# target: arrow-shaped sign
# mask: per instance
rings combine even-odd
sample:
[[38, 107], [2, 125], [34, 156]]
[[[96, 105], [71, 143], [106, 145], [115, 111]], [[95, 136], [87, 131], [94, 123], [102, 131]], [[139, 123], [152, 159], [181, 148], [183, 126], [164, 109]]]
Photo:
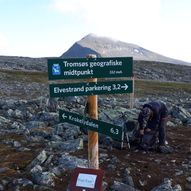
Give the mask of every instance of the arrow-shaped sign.
[[89, 130], [104, 134], [116, 140], [121, 141], [123, 140], [123, 127], [114, 125], [109, 123], [104, 122], [94, 119], [93, 119], [80, 115], [63, 110], [59, 110], [59, 116], [60, 122], [66, 122], [82, 127], [86, 128]]
[[64, 114], [66, 113], [63, 113], [62, 117], [64, 120], [68, 117]]
[[125, 82], [124, 86], [122, 86], [120, 87], [125, 89], [123, 90], [127, 90], [128, 88], [128, 86]]
[[49, 86], [50, 92], [50, 96], [53, 97], [75, 96], [86, 95], [91, 95], [110, 94], [115, 94], [128, 93], [132, 93], [133, 91], [133, 84], [132, 80], [126, 80], [124, 81], [116, 81], [100, 82], [94, 83], [96, 82], [84, 83], [79, 83], [59, 84], [50, 84]]

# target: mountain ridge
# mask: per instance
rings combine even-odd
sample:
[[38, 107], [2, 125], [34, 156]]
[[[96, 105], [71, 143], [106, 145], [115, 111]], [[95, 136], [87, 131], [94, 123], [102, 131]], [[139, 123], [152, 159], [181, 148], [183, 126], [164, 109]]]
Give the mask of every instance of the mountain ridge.
[[[130, 52], [136, 53], [140, 56], [142, 51], [142, 56], [150, 55], [149, 59], [142, 60], [137, 58], [133, 56], [133, 71], [134, 74], [137, 79], [142, 79], [162, 81], [191, 82], [191, 65], [186, 65], [185, 62], [172, 59], [167, 58], [169, 57], [162, 57], [163, 61], [159, 59], [161, 61], [157, 61], [156, 57], [161, 58], [159, 54], [156, 54], [137, 45], [130, 44], [115, 40], [113, 40], [104, 37], [100, 39], [100, 38], [94, 35], [87, 35], [79, 41], [75, 42], [74, 45], [70, 47], [68, 51], [67, 51], [60, 57], [47, 57], [35, 58], [16, 56], [0, 56], [0, 62], [1, 70], [18, 70], [22, 71], [47, 72], [47, 59], [50, 58], [58, 58], [56, 59], [63, 58], [85, 58], [89, 54], [95, 54], [99, 57], [109, 57], [132, 56], [127, 51], [129, 47]], [[124, 48], [123, 54], [118, 54]], [[115, 50], [119, 50], [117, 55]], [[105, 51], [105, 54], [102, 52]], [[153, 55], [154, 57], [150, 57]]]
[[134, 60], [139, 60], [150, 61], [165, 62], [175, 64], [183, 65], [187, 65], [191, 66], [191, 63], [176, 59], [167, 57], [149, 50], [135, 44], [123, 42], [123, 41], [111, 39], [112, 38], [98, 36], [94, 34], [88, 34], [88, 35], [84, 37], [80, 40], [76, 42], [65, 52], [60, 56], [63, 58], [77, 57], [76, 58], [84, 57], [88, 54], [95, 54], [99, 57], [117, 57], [132, 56]]

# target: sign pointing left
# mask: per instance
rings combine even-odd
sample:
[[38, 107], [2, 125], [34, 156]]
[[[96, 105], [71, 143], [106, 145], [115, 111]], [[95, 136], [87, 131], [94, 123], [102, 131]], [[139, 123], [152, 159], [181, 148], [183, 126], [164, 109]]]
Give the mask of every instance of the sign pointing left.
[[67, 115], [66, 117], [65, 113], [63, 113], [62, 117], [64, 120], [67, 119]]
[[89, 130], [104, 134], [116, 140], [121, 141], [122, 141], [123, 137], [123, 128], [120, 126], [118, 126], [108, 123], [82, 116], [75, 113], [70, 112], [63, 110], [59, 110], [59, 118], [60, 122], [66, 122], [82, 127], [86, 128]]

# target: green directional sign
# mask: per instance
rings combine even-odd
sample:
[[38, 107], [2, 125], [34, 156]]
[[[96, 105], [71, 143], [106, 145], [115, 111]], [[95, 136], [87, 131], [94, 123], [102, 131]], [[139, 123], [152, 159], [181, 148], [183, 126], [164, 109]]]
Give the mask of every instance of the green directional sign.
[[50, 93], [50, 97], [58, 97], [73, 96], [90, 95], [109, 94], [115, 94], [128, 93], [132, 93], [133, 91], [132, 81], [131, 80], [128, 80], [124, 81], [118, 81], [100, 82], [94, 83], [96, 82], [86, 83], [80, 83], [60, 84], [51, 84], [49, 85]]
[[59, 110], [59, 118], [60, 122], [67, 122], [81, 127], [86, 128], [89, 130], [104, 134], [116, 140], [121, 141], [123, 138], [123, 128], [119, 126], [118, 126], [108, 123], [93, 119], [80, 115], [63, 110]]
[[84, 58], [62, 59], [48, 59], [48, 72], [49, 80], [70, 79], [97, 78], [101, 78], [108, 77], [106, 78], [121, 77], [132, 77], [133, 75], [133, 58], [131, 57], [112, 57], [108, 58]]

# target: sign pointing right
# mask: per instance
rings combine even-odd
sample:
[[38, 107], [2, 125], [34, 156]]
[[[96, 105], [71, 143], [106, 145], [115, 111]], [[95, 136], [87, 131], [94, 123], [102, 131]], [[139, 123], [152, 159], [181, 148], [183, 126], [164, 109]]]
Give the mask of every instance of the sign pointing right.
[[53, 97], [75, 96], [86, 95], [90, 95], [109, 94], [114, 94], [129, 93], [133, 92], [132, 80], [127, 80], [125, 81], [114, 81], [104, 82], [100, 82], [94, 83], [96, 82], [86, 83], [80, 83], [60, 84], [51, 84], [49, 85], [50, 91], [50, 96]]

